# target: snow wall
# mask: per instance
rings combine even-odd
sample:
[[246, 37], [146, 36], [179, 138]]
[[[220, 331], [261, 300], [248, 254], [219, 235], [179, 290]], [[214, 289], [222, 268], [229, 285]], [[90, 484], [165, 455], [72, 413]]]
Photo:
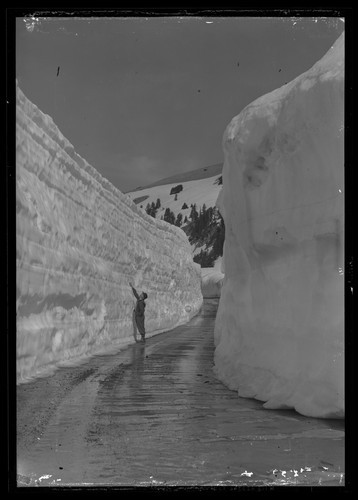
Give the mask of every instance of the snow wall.
[[132, 312], [135, 300], [127, 281], [132, 281], [139, 293], [143, 290], [148, 293], [145, 323], [148, 337], [186, 322], [199, 311], [202, 304], [200, 265], [193, 263], [190, 245], [185, 234], [181, 229], [149, 216], [118, 190], [75, 152], [73, 147], [58, 129], [50, 117], [44, 114], [24, 96], [17, 86], [17, 177], [16, 181], [17, 319], [17, 379], [19, 383], [49, 372], [63, 362], [84, 358], [103, 350], [114, 351], [117, 347], [133, 342]]
[[264, 407], [272, 409], [293, 409], [306, 416], [341, 419], [344, 415], [344, 250], [343, 246], [344, 214], [343, 190], [344, 172], [343, 126], [344, 122], [344, 37], [343, 33], [325, 56], [309, 70], [288, 84], [258, 99], [249, 105], [228, 125], [223, 138], [225, 161], [223, 171], [223, 188], [217, 202], [225, 221], [226, 237], [224, 248], [225, 277], [215, 327], [215, 371], [219, 379], [242, 397], [255, 398], [265, 402]]

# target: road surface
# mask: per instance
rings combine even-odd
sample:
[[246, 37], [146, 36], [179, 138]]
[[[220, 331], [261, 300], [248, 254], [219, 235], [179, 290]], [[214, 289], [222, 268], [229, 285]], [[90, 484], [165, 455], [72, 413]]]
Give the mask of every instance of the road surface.
[[92, 357], [86, 364], [75, 367], [58, 369], [54, 375], [17, 387], [17, 470], [18, 486], [110, 485], [115, 486], [171, 485], [188, 486], [222, 485], [235, 486], [304, 485], [344, 485], [344, 421], [306, 418], [293, 411], [264, 410], [260, 401], [240, 398], [217, 380], [213, 373], [213, 329], [218, 300], [205, 300], [202, 312], [186, 325], [148, 339], [145, 344], [134, 344], [116, 354]]

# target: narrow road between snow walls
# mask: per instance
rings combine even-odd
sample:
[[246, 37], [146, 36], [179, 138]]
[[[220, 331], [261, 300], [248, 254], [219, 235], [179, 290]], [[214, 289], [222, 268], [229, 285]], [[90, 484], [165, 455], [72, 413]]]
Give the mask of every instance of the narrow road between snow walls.
[[282, 411], [264, 409], [261, 401], [237, 397], [237, 391], [231, 391], [216, 379], [213, 372], [214, 339], [213, 335], [218, 299], [206, 299], [200, 313], [186, 325], [148, 339], [145, 344], [134, 344], [115, 354], [95, 356], [82, 366], [59, 368], [53, 375], [17, 386], [17, 483], [18, 487], [39, 486], [179, 486], [260, 486], [287, 485], [317, 486], [321, 485], [344, 486], [344, 421], [309, 418], [290, 410]]

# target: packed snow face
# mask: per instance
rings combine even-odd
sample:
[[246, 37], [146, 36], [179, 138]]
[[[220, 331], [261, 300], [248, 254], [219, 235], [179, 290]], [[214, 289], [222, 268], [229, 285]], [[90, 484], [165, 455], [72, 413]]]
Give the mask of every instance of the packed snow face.
[[324, 57], [309, 70], [288, 84], [260, 98], [245, 108], [227, 127], [223, 140], [225, 159], [223, 174], [223, 190], [218, 199], [218, 204], [225, 221], [226, 233], [224, 248], [225, 276], [215, 328], [215, 370], [219, 378], [241, 396], [265, 401], [265, 408], [278, 409], [292, 408], [306, 416], [340, 418], [344, 416], [344, 306], [343, 250], [344, 210], [343, 195], [344, 151], [343, 147], [344, 101], [344, 39], [342, 35]]
[[50, 117], [44, 114], [24, 96], [21, 90], [17, 87], [17, 172], [16, 189], [17, 211], [16, 227], [17, 239], [17, 380], [21, 382], [43, 373], [47, 373], [61, 362], [84, 358], [104, 349], [110, 350], [133, 341], [132, 309], [136, 301], [127, 282], [132, 281], [139, 293], [143, 290], [148, 294], [145, 323], [148, 336], [170, 329], [189, 320], [200, 309], [202, 302], [200, 266], [193, 263], [191, 249], [185, 233], [181, 229], [149, 216], [118, 190], [76, 153], [73, 147], [57, 128]]

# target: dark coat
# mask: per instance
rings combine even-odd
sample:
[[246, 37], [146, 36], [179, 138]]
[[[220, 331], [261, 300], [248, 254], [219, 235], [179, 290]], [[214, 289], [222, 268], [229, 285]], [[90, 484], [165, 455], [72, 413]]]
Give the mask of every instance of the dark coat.
[[134, 309], [134, 316], [136, 325], [141, 336], [144, 337], [145, 333], [144, 318], [145, 314], [145, 309], [146, 305], [144, 301], [144, 299], [140, 298], [136, 290], [132, 287], [132, 289], [133, 293], [137, 300], [136, 305]]
[[135, 308], [136, 315], [139, 316], [144, 316], [145, 309], [146, 305], [143, 299], [138, 299]]

